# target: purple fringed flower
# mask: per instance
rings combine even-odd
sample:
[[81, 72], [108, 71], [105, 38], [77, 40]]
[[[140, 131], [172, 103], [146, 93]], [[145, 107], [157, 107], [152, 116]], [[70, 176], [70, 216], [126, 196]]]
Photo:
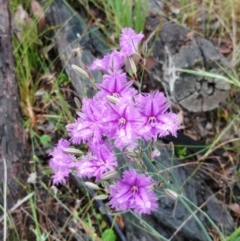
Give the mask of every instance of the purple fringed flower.
[[177, 114], [171, 113], [167, 113], [167, 109], [169, 108], [169, 104], [166, 102], [166, 98], [164, 97], [163, 93], [157, 92], [153, 92], [151, 93], [137, 96], [136, 99], [140, 114], [143, 120], [143, 125], [140, 130], [139, 134], [147, 141], [151, 139], [157, 139], [157, 137], [161, 137], [165, 136], [169, 134], [176, 136], [177, 130], [179, 129], [178, 118]]
[[129, 28], [125, 28], [121, 30], [123, 31], [122, 32], [120, 38], [120, 43], [121, 51], [120, 51], [125, 57], [129, 57], [130, 56], [133, 54], [138, 52], [138, 46], [139, 42], [143, 39], [144, 35], [142, 33], [136, 34], [136, 33], [133, 29]]
[[104, 75], [103, 78], [103, 83], [101, 84], [96, 84], [97, 88], [101, 89], [100, 90], [97, 94], [96, 97], [99, 99], [105, 98], [107, 95], [111, 95], [115, 97], [122, 97], [128, 95], [135, 96], [137, 93], [134, 88], [130, 88], [133, 83], [133, 81], [131, 81], [127, 82], [126, 75], [126, 73], [118, 72], [114, 72], [116, 73], [112, 73], [109, 75]]
[[95, 99], [84, 99], [83, 101], [82, 112], [77, 113], [80, 117], [74, 122], [76, 123], [68, 124], [66, 127], [67, 130], [71, 139], [70, 139], [73, 144], [77, 144], [84, 143], [88, 141], [92, 141], [96, 143], [100, 142], [104, 133], [104, 125], [103, 127], [104, 118], [103, 113], [104, 109], [104, 105], [101, 105], [101, 102], [94, 98]]
[[116, 140], [114, 142], [115, 146], [121, 150], [125, 147], [129, 146], [134, 147], [136, 146], [136, 141], [139, 137], [138, 134], [141, 123], [141, 122], [138, 110], [135, 108], [134, 104], [121, 98], [120, 98], [118, 103], [115, 105], [109, 104], [110, 109], [109, 107], [106, 113], [106, 124], [108, 124], [109, 130], [108, 136], [112, 139]]
[[76, 164], [77, 174], [80, 177], [96, 177], [97, 182], [98, 181], [104, 173], [115, 170], [117, 166], [117, 161], [116, 156], [115, 156], [113, 151], [105, 144], [101, 144], [97, 146], [95, 145], [91, 145], [92, 154], [89, 153], [88, 155], [84, 157]]
[[118, 71], [122, 66], [123, 68], [124, 62], [123, 58], [121, 54], [121, 53], [117, 51], [114, 51], [104, 57], [103, 59], [96, 59], [92, 64], [90, 67], [90, 69], [95, 70], [97, 69], [106, 71], [110, 73]]
[[143, 214], [148, 214], [157, 209], [158, 205], [157, 204], [157, 198], [153, 191], [149, 189], [155, 183], [151, 181], [149, 177], [148, 177], [143, 174], [138, 174], [133, 170], [129, 170], [124, 172], [122, 180], [118, 180], [116, 184], [111, 186], [109, 191], [110, 195], [110, 203], [109, 201], [110, 206], [114, 208], [118, 211], [127, 211], [131, 209], [135, 212], [140, 214], [145, 213]]
[[84, 118], [77, 118], [75, 121], [75, 123], [68, 124], [66, 127], [66, 129], [70, 137], [71, 142], [74, 144], [79, 144], [87, 142], [92, 137], [94, 133], [93, 132], [91, 123], [87, 122]]
[[75, 159], [73, 155], [66, 154], [63, 150], [64, 148], [68, 148], [70, 145], [70, 144], [67, 140], [61, 139], [60, 139], [57, 145], [54, 149], [50, 154], [52, 157], [50, 160], [49, 164], [55, 173], [53, 176], [53, 183], [55, 184], [64, 183], [66, 182], [66, 178], [69, 174], [71, 170], [71, 169], [74, 165], [74, 163]]

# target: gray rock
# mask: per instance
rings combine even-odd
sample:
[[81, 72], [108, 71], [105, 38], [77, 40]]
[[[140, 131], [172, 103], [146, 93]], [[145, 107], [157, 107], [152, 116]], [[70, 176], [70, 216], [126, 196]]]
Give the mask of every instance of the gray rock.
[[[155, 62], [155, 66], [151, 73], [149, 78], [153, 86], [156, 86], [158, 81], [162, 84], [171, 100], [188, 110], [193, 112], [208, 111], [217, 108], [221, 102], [224, 102], [228, 95], [228, 91], [230, 88], [230, 84], [222, 79], [208, 76], [205, 76], [201, 73], [197, 75], [180, 71], [180, 69], [187, 70], [201, 71], [208, 72], [222, 76], [226, 76], [225, 70], [229, 70], [229, 63], [220, 53], [212, 43], [201, 36], [193, 33], [189, 30], [181, 26], [163, 19], [160, 17], [152, 17], [148, 19], [147, 25], [148, 31], [155, 31], [160, 25], [160, 32], [153, 38], [154, 40], [149, 42], [150, 47], [154, 46], [152, 52]], [[153, 0], [149, 1], [152, 2], [156, 2]]]
[[[71, 80], [74, 88], [78, 94], [80, 98], [85, 96], [92, 97], [95, 92], [93, 85], [88, 78], [83, 77], [77, 73], [72, 69], [71, 65], [74, 64], [84, 69], [86, 66], [90, 66], [93, 61], [96, 57], [92, 54], [91, 50], [94, 48], [98, 50], [99, 53], [106, 53], [108, 49], [101, 40], [103, 38], [100, 33], [98, 29], [94, 27], [88, 28], [85, 20], [63, 0], [55, 0], [49, 7], [46, 12], [46, 17], [49, 25], [53, 27], [55, 39], [55, 47], [58, 51], [59, 57], [66, 72], [68, 76]], [[102, 73], [99, 71], [93, 71], [92, 73], [94, 78], [96, 82], [102, 82]]]

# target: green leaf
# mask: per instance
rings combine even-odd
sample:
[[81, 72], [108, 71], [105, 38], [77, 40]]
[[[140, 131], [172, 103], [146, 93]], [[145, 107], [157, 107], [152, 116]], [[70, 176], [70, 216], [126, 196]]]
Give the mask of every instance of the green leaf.
[[46, 145], [48, 145], [50, 143], [51, 139], [51, 137], [49, 135], [45, 134], [41, 136], [40, 139], [41, 144]]
[[187, 149], [188, 148], [184, 147], [175, 146], [175, 151], [178, 157], [183, 158], [187, 156]]
[[105, 232], [102, 233], [102, 237], [103, 241], [116, 241], [117, 237], [113, 230], [111, 229], [107, 229], [103, 231]]
[[236, 229], [226, 240], [227, 241], [240, 241], [240, 227]]

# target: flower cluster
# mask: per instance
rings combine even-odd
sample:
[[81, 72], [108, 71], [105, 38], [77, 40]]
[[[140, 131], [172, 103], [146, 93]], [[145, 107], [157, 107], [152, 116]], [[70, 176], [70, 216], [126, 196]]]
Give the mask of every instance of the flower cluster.
[[[120, 51], [115, 50], [101, 59], [96, 59], [89, 68], [92, 70], [99, 70], [104, 71], [103, 80], [102, 84], [96, 84], [98, 91], [96, 95], [91, 99], [83, 99], [81, 111], [77, 113], [77, 117], [74, 123], [68, 124], [66, 128], [70, 138], [69, 141], [61, 139], [51, 154], [50, 166], [54, 170], [53, 183], [56, 184], [65, 182], [67, 177], [71, 171], [74, 171], [78, 177], [95, 177], [97, 182], [103, 175], [117, 168], [117, 159], [113, 151], [112, 143], [120, 150], [137, 147], [139, 140], [152, 141], [156, 141], [158, 137], [162, 137], [169, 134], [176, 135], [178, 128], [178, 119], [176, 115], [168, 111], [169, 106], [163, 94], [158, 92], [147, 93], [143, 94], [136, 91], [133, 86], [134, 81], [129, 79], [127, 73], [124, 72], [124, 66], [131, 56], [138, 53], [138, 46], [140, 42], [144, 37], [142, 33], [137, 34], [130, 28], [124, 28], [120, 38]], [[150, 189], [154, 183], [147, 177], [132, 170], [124, 172], [123, 179], [112, 185], [109, 191], [110, 197], [110, 205], [118, 210], [127, 210], [132, 209], [138, 213], [149, 213], [157, 208], [156, 199], [154, 194]], [[77, 145], [87, 143], [89, 147], [88, 153], [78, 158], [66, 151], [70, 146], [70, 144]]]

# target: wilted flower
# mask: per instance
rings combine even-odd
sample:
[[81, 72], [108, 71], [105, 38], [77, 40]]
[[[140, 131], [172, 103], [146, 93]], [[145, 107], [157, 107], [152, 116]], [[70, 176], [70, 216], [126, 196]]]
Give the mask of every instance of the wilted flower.
[[29, 178], [28, 176], [27, 183], [29, 183], [36, 184], [37, 180], [37, 172], [32, 172], [34, 173], [30, 173]]
[[152, 150], [151, 157], [153, 159], [160, 156], [161, 155], [160, 151], [156, 148], [155, 148]]
[[137, 68], [135, 63], [132, 57], [129, 57], [125, 59], [125, 69], [127, 73], [131, 76], [135, 75], [136, 77], [137, 72]]
[[145, 213], [143, 214], [148, 214], [157, 209], [158, 205], [157, 204], [157, 198], [154, 193], [150, 188], [155, 184], [151, 181], [149, 177], [148, 177], [143, 174], [138, 174], [133, 170], [129, 170], [124, 172], [122, 180], [117, 180], [117, 184], [110, 186], [110, 206], [114, 208], [118, 211], [127, 211], [131, 209], [135, 212], [140, 214]]

